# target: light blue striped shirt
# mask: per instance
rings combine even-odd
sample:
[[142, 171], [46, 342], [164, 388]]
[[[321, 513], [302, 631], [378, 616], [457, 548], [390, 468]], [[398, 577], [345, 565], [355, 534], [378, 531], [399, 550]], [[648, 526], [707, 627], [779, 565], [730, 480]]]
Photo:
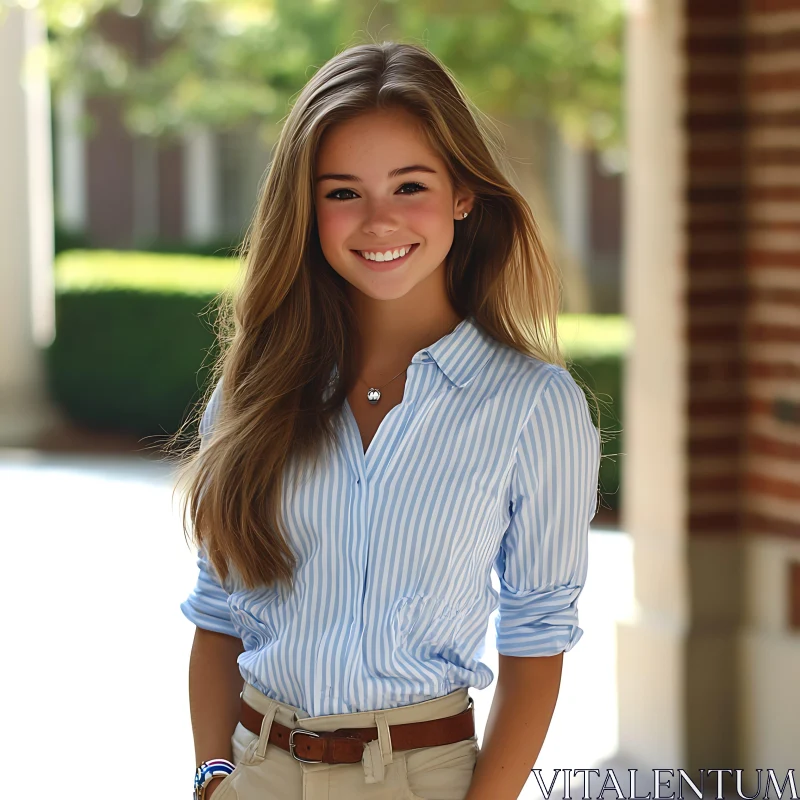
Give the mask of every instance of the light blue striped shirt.
[[[578, 624], [577, 602], [587, 575], [589, 524], [596, 511], [601, 436], [592, 421], [586, 396], [567, 370], [523, 354], [492, 339], [470, 315], [445, 336], [415, 354], [409, 366], [402, 402], [387, 413], [365, 453], [356, 421], [346, 401], [338, 418], [341, 446], [304, 482], [284, 481], [283, 503], [289, 543], [298, 558], [294, 594], [281, 587], [247, 591], [233, 569], [222, 587], [203, 551], [198, 552], [199, 579], [180, 609], [196, 626], [242, 638], [245, 650], [238, 659], [242, 677], [265, 694], [317, 716], [396, 707], [442, 696], [461, 687], [486, 688], [495, 676], [481, 658], [490, 615], [499, 607], [495, 623], [497, 652], [514, 656], [543, 656], [571, 650], [584, 633]], [[203, 416], [199, 432], [207, 443], [221, 391], [218, 384]], [[499, 577], [499, 595], [491, 583], [492, 567]]]

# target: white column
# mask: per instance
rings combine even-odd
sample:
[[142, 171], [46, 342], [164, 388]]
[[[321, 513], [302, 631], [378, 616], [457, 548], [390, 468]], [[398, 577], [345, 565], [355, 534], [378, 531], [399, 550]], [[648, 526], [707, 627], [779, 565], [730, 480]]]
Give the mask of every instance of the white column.
[[797, 759], [800, 736], [800, 719], [797, 713], [797, 689], [800, 672], [800, 639], [796, 632], [787, 629], [789, 614], [789, 562], [800, 559], [800, 542], [789, 538], [750, 536], [745, 545], [746, 580], [743, 588], [747, 623], [740, 637], [740, 656], [744, 679], [741, 689], [742, 723], [740, 730], [740, 744], [744, 761], [743, 767], [754, 773], [755, 768], [768, 765], [784, 778], [790, 766], [795, 768], [796, 785], [800, 788], [800, 763]]
[[629, 167], [627, 173], [625, 203], [624, 309], [634, 328], [634, 342], [627, 361], [624, 394], [626, 447], [623, 474], [622, 526], [634, 541], [635, 616], [618, 627], [619, 750], [632, 766], [687, 768], [686, 711], [687, 634], [689, 607], [687, 539], [687, 478], [686, 353], [683, 298], [685, 279], [683, 207], [682, 57], [681, 52], [683, 6], [670, 0], [628, 0], [626, 107], [628, 114]]
[[32, 443], [38, 434], [54, 420], [54, 413], [47, 401], [41, 350], [51, 342], [54, 334], [53, 249], [53, 213], [49, 83], [38, 61], [33, 62], [26, 56], [47, 40], [39, 10], [27, 10], [11, 7], [0, 18], [0, 105], [5, 115], [0, 129], [0, 173], [3, 177], [0, 193], [0, 445], [22, 445]]
[[589, 234], [588, 162], [586, 150], [571, 143], [562, 136], [558, 134], [556, 138], [557, 166], [558, 212], [561, 228], [566, 245], [580, 264], [584, 273], [588, 276], [590, 255]]
[[57, 217], [62, 226], [72, 231], [82, 232], [86, 229], [87, 219], [86, 161], [85, 138], [80, 127], [84, 106], [83, 92], [75, 88], [69, 88], [63, 92], [56, 102], [55, 146], [57, 155], [56, 162], [57, 175], [56, 184], [57, 195], [56, 200]]
[[220, 183], [217, 142], [214, 132], [208, 127], [196, 126], [186, 132], [183, 138], [184, 147], [183, 184], [184, 231], [187, 239], [194, 242], [202, 242], [217, 236], [220, 231], [219, 201], [221, 189]]
[[160, 183], [157, 144], [153, 138], [142, 136], [135, 136], [133, 140], [133, 238], [134, 246], [149, 244], [159, 234], [159, 218], [160, 208], [159, 187]]

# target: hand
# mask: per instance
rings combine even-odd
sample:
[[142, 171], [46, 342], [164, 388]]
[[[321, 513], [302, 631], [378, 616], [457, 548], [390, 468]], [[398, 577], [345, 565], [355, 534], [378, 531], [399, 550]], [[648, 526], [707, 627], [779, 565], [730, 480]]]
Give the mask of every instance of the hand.
[[206, 800], [212, 797], [213, 793], [222, 781], [224, 780], [225, 776], [217, 776], [210, 781], [206, 788], [205, 792], [205, 796]]

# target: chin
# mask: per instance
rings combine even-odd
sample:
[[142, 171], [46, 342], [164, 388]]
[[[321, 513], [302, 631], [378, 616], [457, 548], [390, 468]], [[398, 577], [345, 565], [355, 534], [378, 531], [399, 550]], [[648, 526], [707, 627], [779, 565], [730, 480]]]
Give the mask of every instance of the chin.
[[405, 284], [397, 286], [375, 286], [351, 284], [357, 289], [366, 296], [378, 301], [390, 301], [400, 299], [409, 293], [414, 286]]

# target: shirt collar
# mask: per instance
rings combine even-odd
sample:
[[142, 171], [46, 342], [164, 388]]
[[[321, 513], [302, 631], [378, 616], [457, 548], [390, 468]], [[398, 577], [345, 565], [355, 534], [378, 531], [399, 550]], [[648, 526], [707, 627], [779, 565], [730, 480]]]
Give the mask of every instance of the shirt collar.
[[[496, 342], [477, 322], [471, 314], [458, 323], [454, 329], [429, 346], [414, 354], [410, 363], [424, 363], [435, 362], [444, 375], [458, 388], [462, 388], [471, 382], [485, 365], [492, 354]], [[326, 396], [333, 390], [333, 385], [338, 375], [338, 368], [334, 363]]]
[[477, 322], [472, 315], [468, 315], [451, 331], [429, 346], [417, 352], [413, 357], [411, 363], [425, 363], [433, 360], [450, 381], [459, 388], [466, 386], [479, 372], [491, 356], [493, 350], [494, 340]]

